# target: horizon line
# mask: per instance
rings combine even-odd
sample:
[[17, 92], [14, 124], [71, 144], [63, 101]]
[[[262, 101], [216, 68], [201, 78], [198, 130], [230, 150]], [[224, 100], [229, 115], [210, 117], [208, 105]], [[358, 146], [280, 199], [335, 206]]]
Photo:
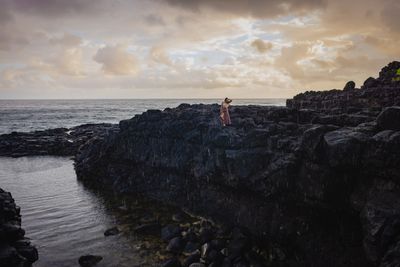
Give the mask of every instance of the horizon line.
[[[222, 98], [8, 98], [0, 99], [0, 101], [17, 100], [209, 100], [224, 99], [224, 97], [220, 97]], [[282, 98], [278, 98], [270, 97], [272, 98], [264, 97], [260, 98], [231, 98], [234, 100], [251, 100], [274, 99], [276, 100], [289, 99], [284, 97]]]

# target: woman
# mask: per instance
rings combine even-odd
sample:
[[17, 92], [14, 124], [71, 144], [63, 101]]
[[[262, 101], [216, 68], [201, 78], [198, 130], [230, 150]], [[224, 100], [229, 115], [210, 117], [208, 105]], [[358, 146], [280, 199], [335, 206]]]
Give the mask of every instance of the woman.
[[220, 112], [220, 116], [221, 122], [223, 126], [226, 126], [231, 124], [231, 121], [229, 113], [229, 106], [232, 101], [232, 100], [228, 98], [224, 98], [226, 99], [221, 103]]

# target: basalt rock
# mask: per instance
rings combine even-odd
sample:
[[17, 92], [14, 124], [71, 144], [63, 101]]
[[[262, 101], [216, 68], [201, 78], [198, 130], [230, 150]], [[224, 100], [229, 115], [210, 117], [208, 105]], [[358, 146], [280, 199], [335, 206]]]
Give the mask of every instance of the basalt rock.
[[343, 89], [344, 91], [351, 90], [355, 89], [355, 82], [353, 81], [349, 81], [349, 83], [348, 81]]
[[[233, 126], [222, 127], [218, 119], [219, 105], [181, 105], [175, 109], [151, 110], [119, 123], [119, 130], [100, 137], [93, 138], [80, 147], [75, 162], [77, 177], [87, 185], [123, 193], [140, 193], [152, 198], [170, 203], [229, 226], [239, 226], [249, 232], [253, 240], [232, 237], [227, 251], [231, 256], [226, 257], [223, 264], [248, 266], [249, 243], [263, 244], [270, 249], [269, 257], [274, 266], [393, 266], [400, 260], [396, 250], [400, 241], [398, 204], [400, 200], [400, 129], [387, 127], [397, 113], [386, 114], [384, 108], [391, 106], [400, 99], [400, 88], [395, 84], [388, 85], [388, 74], [397, 64], [389, 64], [389, 71], [384, 69], [378, 80], [380, 88], [366, 88], [358, 90], [319, 92], [309, 92], [295, 97], [288, 101], [288, 107], [232, 106], [230, 110]], [[219, 250], [211, 254], [210, 262], [218, 258]], [[215, 237], [212, 232], [204, 242], [211, 242]]]
[[75, 127], [69, 129], [65, 128], [58, 128], [41, 131], [27, 132], [13, 132], [9, 134], [0, 135], [0, 156], [6, 156], [17, 157], [35, 155], [46, 155], [67, 156], [71, 156], [75, 155], [79, 147], [91, 138], [98, 136], [100, 137], [108, 134], [109, 131], [114, 131], [118, 129], [117, 125], [109, 124], [86, 124]]
[[30, 240], [26, 238], [24, 238], [25, 232], [21, 227], [21, 223], [20, 208], [15, 203], [10, 193], [5, 191], [0, 188], [0, 267], [8, 267], [31, 266], [32, 263], [38, 260], [38, 253], [36, 248], [32, 246]]
[[311, 109], [321, 111], [330, 114], [340, 114], [367, 113], [374, 114], [374, 111], [379, 112], [385, 107], [400, 105], [400, 62], [394, 61], [389, 64], [380, 71], [378, 78], [369, 77], [364, 83], [360, 90], [354, 90], [353, 84], [347, 83], [343, 91], [335, 89], [328, 91], [309, 91], [297, 95], [292, 99], [287, 99], [287, 106], [291, 108], [300, 109]]

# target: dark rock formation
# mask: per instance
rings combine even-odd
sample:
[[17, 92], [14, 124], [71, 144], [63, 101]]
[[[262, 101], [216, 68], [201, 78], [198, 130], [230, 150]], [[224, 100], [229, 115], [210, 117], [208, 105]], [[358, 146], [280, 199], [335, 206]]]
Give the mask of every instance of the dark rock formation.
[[83, 255], [85, 256], [81, 256], [78, 261], [80, 266], [83, 267], [92, 267], [94, 266], [103, 259], [101, 256], [95, 255]]
[[379, 76], [377, 79], [371, 77], [366, 80], [360, 90], [352, 90], [350, 85], [346, 84], [344, 90], [335, 90], [315, 92], [316, 91], [309, 91], [297, 95], [292, 99], [287, 99], [287, 107], [298, 109], [310, 109], [322, 111], [331, 114], [353, 113], [355, 111], [361, 111], [364, 109], [379, 111], [384, 107], [400, 105], [400, 93], [399, 95], [400, 81], [399, 76], [397, 72], [400, 68], [400, 62], [394, 61], [389, 64], [380, 71]]
[[[101, 137], [93, 138], [83, 145], [76, 156], [76, 171], [79, 179], [89, 185], [126, 193], [141, 193], [153, 198], [184, 207], [194, 213], [208, 217], [228, 225], [239, 225], [248, 229], [255, 239], [270, 248], [270, 258], [278, 266], [394, 266], [399, 260], [397, 249], [400, 241], [399, 213], [400, 193], [400, 132], [398, 128], [389, 126], [392, 118], [397, 118], [397, 107], [386, 110], [376, 119], [383, 108], [400, 104], [400, 86], [389, 79], [398, 65], [397, 61], [382, 70], [373, 87], [364, 87], [360, 90], [335, 90], [323, 92], [307, 92], [287, 101], [287, 107], [236, 106], [231, 108], [233, 127], [220, 127], [217, 105], [191, 105], [183, 104], [174, 109], [150, 110], [129, 120], [120, 121], [120, 130]], [[248, 241], [239, 237], [229, 250], [234, 251], [244, 249]], [[234, 264], [247, 266], [248, 260]], [[225, 258], [224, 262], [234, 260]]]
[[104, 236], [110, 236], [117, 235], [121, 232], [120, 231], [118, 227], [113, 227], [109, 229], [108, 229], [104, 232]]
[[6, 192], [0, 188], [0, 267], [10, 267], [31, 266], [32, 263], [38, 260], [38, 253], [35, 247], [30, 244], [30, 240], [24, 237], [25, 232], [21, 227], [21, 223], [20, 208], [15, 204], [14, 200], [9, 192]]
[[345, 91], [351, 90], [355, 89], [355, 82], [353, 81], [349, 81], [349, 83], [348, 81], [343, 89]]
[[88, 140], [96, 136], [102, 136], [107, 135], [108, 132], [118, 130], [117, 125], [109, 124], [85, 124], [70, 129], [64, 128], [60, 128], [31, 132], [14, 132], [10, 134], [6, 134], [0, 135], [0, 156], [6, 156], [17, 157], [33, 155], [46, 155], [67, 156], [71, 156], [75, 155], [79, 147]]

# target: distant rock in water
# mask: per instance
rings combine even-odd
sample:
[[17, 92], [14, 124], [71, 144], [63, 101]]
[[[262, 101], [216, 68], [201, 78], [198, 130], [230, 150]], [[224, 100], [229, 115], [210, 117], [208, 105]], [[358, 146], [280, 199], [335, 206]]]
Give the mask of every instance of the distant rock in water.
[[113, 227], [109, 229], [108, 229], [104, 232], [104, 236], [109, 236], [116, 235], [120, 233], [120, 231], [118, 227]]
[[25, 232], [21, 227], [21, 223], [20, 208], [15, 203], [10, 193], [5, 191], [0, 188], [0, 266], [9, 267], [31, 266], [32, 263], [38, 260], [38, 252], [36, 248], [30, 244], [30, 240], [24, 237]]
[[83, 267], [93, 267], [104, 258], [100, 257], [102, 256], [92, 255], [83, 255], [85, 256], [81, 256], [78, 261], [80, 266]]
[[[395, 266], [400, 257], [396, 251], [400, 243], [400, 215], [399, 211], [400, 195], [400, 132], [397, 126], [391, 127], [389, 123], [397, 118], [397, 108], [382, 109], [400, 104], [400, 86], [391, 76], [399, 63], [394, 61], [382, 70], [379, 77], [361, 90], [354, 90], [351, 83], [346, 90], [337, 90], [302, 93], [287, 101], [287, 107], [235, 106], [231, 107], [232, 127], [221, 127], [218, 117], [219, 107], [215, 105], [193, 105], [183, 104], [174, 109], [150, 110], [129, 120], [120, 121], [119, 129], [99, 138], [92, 138], [81, 146], [75, 158], [75, 165], [78, 178], [88, 185], [121, 193], [141, 193], [155, 199], [177, 205], [190, 211], [230, 226], [239, 226], [252, 234], [254, 241], [264, 244], [271, 249], [270, 266]], [[228, 251], [238, 251], [252, 240], [243, 239], [239, 236], [229, 247]], [[224, 261], [233, 262], [227, 256]]]
[[60, 128], [31, 132], [12, 132], [14, 133], [0, 135], [0, 156], [6, 156], [17, 157], [35, 155], [46, 155], [67, 156], [71, 156], [75, 155], [79, 147], [88, 140], [97, 136], [104, 136], [110, 131], [118, 130], [118, 126], [111, 124], [85, 124], [70, 129], [64, 128]]

